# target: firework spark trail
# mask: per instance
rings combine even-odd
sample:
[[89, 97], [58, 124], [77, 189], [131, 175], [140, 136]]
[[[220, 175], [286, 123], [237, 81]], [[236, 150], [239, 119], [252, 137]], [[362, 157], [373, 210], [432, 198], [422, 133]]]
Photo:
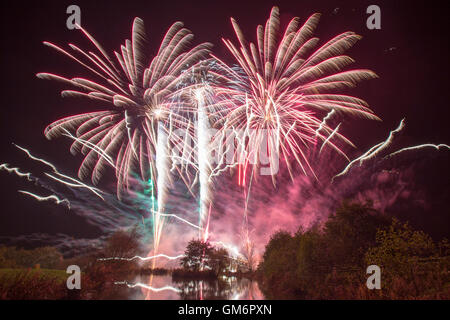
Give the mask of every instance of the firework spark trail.
[[169, 159], [167, 155], [167, 136], [165, 132], [164, 124], [160, 121], [158, 124], [157, 146], [156, 153], [156, 162], [157, 184], [157, 207], [156, 211], [152, 211], [154, 226], [154, 254], [158, 253], [158, 248], [164, 223], [164, 220], [161, 215], [165, 210], [165, 201], [167, 196], [168, 180], [169, 178], [168, 173]]
[[54, 172], [58, 172], [58, 171], [54, 165], [47, 161], [43, 159], [36, 157], [31, 154], [29, 150], [13, 143], [14, 146], [19, 149], [26, 153], [28, 157], [32, 159], [33, 160], [40, 162], [50, 167]]
[[336, 112], [335, 109], [333, 109], [327, 114], [326, 118], [325, 116], [319, 126], [315, 132], [316, 137], [318, 134], [319, 136], [319, 132], [326, 126], [327, 121], [331, 119], [331, 118], [335, 113]]
[[61, 199], [56, 196], [57, 195], [44, 196], [40, 196], [30, 192], [21, 190], [18, 190], [19, 193], [22, 193], [30, 196], [34, 198], [39, 201], [44, 201], [55, 200], [56, 204], [66, 204], [69, 209], [70, 209], [70, 204], [69, 200], [65, 199]]
[[209, 159], [210, 156], [209, 151], [209, 146], [210, 144], [208, 131], [209, 123], [205, 102], [205, 88], [201, 87], [195, 90], [195, 96], [197, 103], [198, 112], [197, 131], [197, 157], [199, 172], [200, 195], [199, 204], [199, 213], [200, 237], [203, 241], [207, 241], [208, 234], [207, 229], [207, 223], [210, 205], [210, 179], [211, 167]]
[[10, 169], [9, 164], [5, 163], [4, 164], [0, 164], [0, 170], [5, 170], [9, 172], [9, 173], [13, 173], [20, 177], [26, 177], [28, 181], [33, 181], [33, 179], [31, 177], [31, 173], [25, 173], [21, 172], [19, 168], [11, 168]]
[[[110, 232], [121, 226], [125, 226], [124, 223], [126, 219], [124, 219], [128, 214], [129, 209], [133, 211], [136, 209], [130, 208], [122, 208], [117, 208], [123, 215], [122, 223], [116, 219], [120, 217], [120, 214], [116, 216], [111, 210], [105, 209], [109, 212], [105, 215], [101, 212], [98, 212], [94, 215], [91, 214], [86, 217], [91, 223], [102, 228], [106, 232]], [[100, 190], [95, 188], [92, 190], [84, 186], [80, 186], [79, 181], [69, 176], [63, 175], [61, 173], [57, 172], [57, 174], [50, 174], [44, 171], [44, 175], [49, 178], [70, 188], [79, 188], [86, 189], [91, 191]], [[57, 171], [55, 166], [49, 162], [40, 158], [33, 156], [27, 149], [20, 147], [20, 149], [24, 151], [34, 160], [44, 163], [52, 169]], [[199, 227], [183, 218], [173, 214], [161, 214], [161, 216], [168, 217], [173, 217], [189, 225], [198, 229]], [[76, 200], [76, 205], [75, 206], [79, 211], [82, 202], [86, 201], [85, 205], [91, 201], [83, 196], [83, 201]], [[45, 200], [41, 196], [35, 195], [37, 200]], [[64, 176], [65, 180], [60, 179], [58, 175]], [[151, 210], [156, 212], [155, 207], [153, 204]], [[112, 199], [108, 198], [107, 203], [110, 204]], [[5, 165], [1, 168], [3, 169], [10, 168]], [[129, 223], [135, 221], [137, 218], [127, 222]], [[44, 188], [49, 189], [48, 186], [42, 185]], [[115, 208], [115, 204], [111, 204], [112, 208]], [[95, 208], [90, 207], [89, 211], [91, 211]], [[75, 183], [68, 182], [67, 180], [74, 181]], [[57, 199], [52, 197], [47, 200], [53, 199]], [[77, 194], [77, 196], [82, 196], [82, 194]], [[67, 200], [67, 204], [69, 204], [70, 200]], [[106, 193], [105, 195], [109, 197]]]
[[[134, 209], [118, 203], [108, 195], [108, 199], [99, 203], [98, 201], [90, 196], [91, 192], [88, 188], [81, 187], [77, 184], [68, 183], [53, 176], [45, 172], [44, 175], [52, 180], [62, 184], [71, 190], [73, 194], [71, 200], [66, 196], [66, 201], [62, 200], [61, 201], [66, 203], [68, 208], [73, 210], [74, 213], [83, 217], [91, 224], [97, 226], [106, 233], [111, 232], [121, 227], [126, 227], [135, 221], [131, 214]], [[65, 193], [63, 192], [56, 192], [54, 187], [47, 181], [43, 178], [38, 178], [31, 176], [29, 181], [34, 181], [41, 187], [53, 193]], [[27, 194], [40, 201], [46, 200], [45, 198], [27, 191], [21, 192]], [[55, 195], [48, 197], [48, 201], [52, 199], [57, 201], [56, 196], [59, 200], [63, 197]], [[82, 189], [79, 191], [76, 189]]]
[[[180, 149], [182, 156], [176, 156], [177, 160], [181, 160], [181, 163], [187, 163], [196, 171], [194, 180], [192, 186], [197, 182], [199, 186], [198, 204], [199, 220], [199, 238], [206, 242], [209, 235], [209, 225], [212, 202], [211, 188], [215, 177], [226, 170], [233, 167], [236, 163], [228, 164], [225, 160], [225, 156], [232, 146], [224, 144], [224, 138], [226, 134], [226, 130], [220, 130], [212, 129], [210, 123], [221, 113], [221, 109], [216, 106], [214, 96], [214, 86], [205, 78], [204, 74], [198, 74], [193, 69], [192, 74], [194, 80], [194, 84], [187, 94], [188, 100], [194, 107], [194, 119], [196, 119], [193, 138], [194, 148], [189, 148], [191, 136], [185, 135], [190, 141], [184, 141], [183, 145]], [[214, 150], [216, 155], [213, 163], [212, 154]]]
[[238, 293], [234, 294], [234, 296], [230, 299], [233, 300], [240, 300], [241, 295], [243, 294], [241, 293]]
[[96, 260], [101, 261], [109, 261], [114, 260], [131, 261], [136, 260], [138, 259], [142, 261], [146, 261], [153, 260], [159, 258], [165, 258], [169, 260], [175, 260], [183, 258], [185, 255], [170, 256], [163, 254], [157, 254], [157, 255], [145, 257], [139, 256], [135, 256], [131, 258], [118, 257], [100, 258]]
[[79, 138], [76, 137], [70, 133], [67, 129], [63, 128], [64, 132], [66, 132], [66, 133], [61, 135], [66, 136], [70, 138], [84, 146], [92, 150], [98, 154], [102, 157], [115, 169], [116, 169], [116, 167], [114, 163], [112, 158], [102, 149], [97, 145], [94, 144], [89, 141]]
[[202, 230], [202, 228], [200, 226], [196, 225], [185, 219], [178, 216], [179, 215], [171, 214], [167, 214], [161, 213], [160, 216], [163, 217], [172, 217], [177, 219], [197, 229]]
[[59, 172], [57, 168], [51, 163], [41, 158], [32, 155], [29, 150], [20, 146], [13, 144], [17, 148], [25, 152], [30, 159], [40, 162], [51, 168], [55, 174], [62, 178], [66, 179], [73, 182], [73, 183], [64, 180], [56, 177], [48, 173], [44, 174], [57, 181], [70, 187], [87, 189], [99, 197], [103, 200], [105, 200], [100, 193], [103, 193], [100, 189], [90, 186], [74, 178]]
[[[36, 157], [28, 150], [22, 147], [14, 145], [19, 149], [27, 154], [30, 159], [43, 163], [53, 172], [42, 172], [43, 177], [38, 178], [32, 173], [27, 174], [21, 172], [19, 168], [11, 168], [6, 164], [0, 165], [0, 170], [4, 170], [12, 172], [21, 177], [25, 177], [30, 181], [36, 182], [37, 185], [51, 192], [53, 196], [44, 197], [38, 194], [27, 191], [19, 191], [33, 198], [38, 201], [53, 200], [58, 204], [65, 204], [75, 214], [85, 219], [88, 224], [98, 227], [105, 234], [109, 234], [121, 228], [128, 228], [134, 225], [139, 225], [138, 222], [143, 216], [134, 206], [130, 206], [118, 201], [116, 197], [99, 189], [85, 185], [76, 179], [59, 172], [55, 165], [43, 159]], [[145, 238], [147, 235], [147, 230], [139, 228], [139, 232]], [[59, 186], [65, 186], [67, 190], [60, 189]], [[104, 200], [99, 202], [97, 196]], [[71, 247], [70, 243], [65, 247]], [[90, 194], [94, 193], [95, 197]]]
[[81, 188], [86, 189], [90, 191], [103, 200], [105, 200], [103, 196], [99, 193], [104, 192], [99, 189], [88, 185], [87, 185], [76, 179], [67, 175], [62, 174], [58, 172], [54, 172], [61, 177], [69, 180], [76, 183], [72, 183], [56, 177], [48, 173], [44, 173], [44, 174], [52, 179], [65, 185], [69, 187], [76, 188]]
[[138, 287], [143, 288], [149, 290], [153, 292], [159, 292], [167, 290], [173, 291], [177, 293], [183, 292], [181, 290], [171, 286], [166, 286], [158, 288], [155, 288], [149, 285], [148, 285], [141, 283], [129, 284], [129, 283], [125, 281], [120, 281], [122, 282], [114, 282], [114, 284], [119, 285], [126, 285], [130, 288], [133, 288]]
[[246, 251], [247, 255], [249, 253], [248, 249], [251, 247], [249, 247], [250, 241], [249, 234], [248, 207], [250, 198], [250, 194], [253, 180], [253, 177], [254, 171], [251, 172], [250, 180], [248, 185], [248, 189], [246, 190], [244, 184], [244, 197], [245, 201], [244, 208], [244, 217], [243, 226], [244, 240], [243, 238], [244, 243], [244, 247]]
[[[53, 195], [46, 197], [27, 191], [18, 191], [39, 201], [54, 200], [58, 204], [63, 203], [76, 214], [85, 218], [87, 222], [98, 227], [106, 233], [112, 232], [121, 226], [126, 227], [135, 220], [134, 216], [131, 220], [133, 209], [125, 205], [119, 204], [107, 194], [104, 195], [108, 197], [108, 201], [100, 194], [101, 190], [85, 185], [76, 179], [59, 172], [53, 164], [43, 159], [32, 155], [30, 151], [17, 145], [13, 144], [17, 148], [26, 153], [29, 158], [44, 164], [51, 169], [54, 173], [43, 172], [44, 177], [37, 177], [32, 173], [22, 173], [19, 168], [9, 168], [9, 165], [5, 164], [0, 165], [0, 170], [6, 170], [14, 173], [20, 177], [25, 177], [30, 181], [35, 182], [38, 186], [50, 191]], [[70, 195], [58, 190], [52, 182], [53, 181], [66, 187], [71, 191]], [[100, 203], [89, 195], [92, 193], [106, 201]]]
[[233, 254], [233, 256], [238, 257], [243, 257], [243, 256], [239, 251], [237, 247], [233, 245], [225, 243], [221, 241], [213, 241], [212, 244], [216, 244], [221, 246]]
[[327, 145], [328, 142], [329, 144], [329, 142], [338, 131], [341, 124], [340, 122], [336, 127], [323, 143], [319, 151], [319, 155], [321, 153], [325, 145]]
[[[228, 143], [222, 144], [226, 139], [227, 130], [221, 130], [221, 132], [214, 140], [214, 144], [211, 148], [216, 149], [216, 157], [217, 165], [211, 168], [211, 172], [209, 178], [210, 183], [213, 179], [213, 178], [218, 176], [225, 171], [233, 168], [239, 164], [237, 161], [228, 161], [227, 156], [234, 147], [234, 144]], [[225, 149], [223, 148], [225, 145]]]
[[440, 150], [440, 148], [445, 148], [450, 149], [450, 146], [446, 144], [430, 144], [426, 143], [428, 144], [424, 144], [408, 147], [406, 147], [392, 153], [386, 156], [386, 158], [391, 157], [392, 157], [406, 151], [417, 150], [430, 147], [436, 149], [436, 150]]
[[345, 175], [356, 162], [359, 162], [360, 167], [363, 162], [369, 160], [373, 158], [383, 150], [387, 148], [392, 142], [395, 134], [399, 132], [404, 128], [405, 124], [404, 119], [402, 119], [398, 127], [390, 132], [386, 140], [380, 143], [379, 143], [372, 147], [366, 152], [364, 154], [353, 160], [345, 167], [343, 171], [333, 177], [332, 180], [333, 182], [335, 178]]

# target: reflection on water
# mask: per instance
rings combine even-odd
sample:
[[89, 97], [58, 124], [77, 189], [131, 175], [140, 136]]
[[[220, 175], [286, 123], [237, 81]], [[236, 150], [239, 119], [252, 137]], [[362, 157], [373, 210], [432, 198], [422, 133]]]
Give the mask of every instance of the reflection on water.
[[264, 297], [258, 286], [258, 282], [247, 279], [238, 279], [235, 277], [223, 277], [219, 279], [209, 280], [172, 280], [171, 275], [157, 276], [137, 276], [134, 280], [127, 283], [132, 284], [141, 284], [155, 288], [161, 288], [165, 287], [169, 289], [156, 292], [142, 287], [136, 286], [131, 292], [130, 299], [172, 300], [211, 300], [215, 299], [230, 300], [263, 300]]

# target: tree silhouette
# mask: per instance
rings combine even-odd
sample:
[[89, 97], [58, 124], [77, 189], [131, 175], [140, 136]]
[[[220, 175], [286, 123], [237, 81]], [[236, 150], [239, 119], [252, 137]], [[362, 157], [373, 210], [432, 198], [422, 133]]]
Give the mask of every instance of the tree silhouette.
[[214, 248], [208, 242], [204, 242], [199, 240], [194, 239], [189, 242], [185, 252], [185, 256], [181, 260], [181, 266], [185, 269], [192, 271], [198, 271], [202, 270], [205, 266], [209, 266], [208, 261]]

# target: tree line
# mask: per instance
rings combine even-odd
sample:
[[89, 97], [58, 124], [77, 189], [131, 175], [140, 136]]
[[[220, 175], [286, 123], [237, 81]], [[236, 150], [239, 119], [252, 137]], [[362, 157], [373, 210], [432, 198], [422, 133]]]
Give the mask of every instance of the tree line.
[[[450, 279], [448, 269], [450, 260], [449, 245], [446, 239], [436, 242], [424, 232], [415, 230], [408, 224], [381, 214], [372, 208], [371, 202], [366, 204], [344, 202], [324, 224], [307, 230], [299, 229], [294, 235], [282, 230], [273, 234], [265, 249], [258, 271], [266, 298], [273, 299], [436, 299], [448, 299], [450, 295]], [[366, 286], [366, 270], [369, 265], [378, 265], [381, 269], [381, 290], [369, 290]]]

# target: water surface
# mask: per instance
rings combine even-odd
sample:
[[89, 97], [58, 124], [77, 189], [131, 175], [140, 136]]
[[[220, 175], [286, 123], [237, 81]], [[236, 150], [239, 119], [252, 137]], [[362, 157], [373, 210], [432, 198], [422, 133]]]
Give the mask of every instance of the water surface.
[[[128, 290], [131, 295], [128, 299], [175, 300], [211, 300], [215, 299], [228, 300], [263, 300], [264, 298], [257, 282], [248, 279], [232, 277], [221, 277], [220, 279], [206, 280], [173, 280], [171, 275], [141, 275], [134, 278], [133, 281], [127, 281], [128, 285], [132, 287], [132, 290]], [[115, 285], [126, 287], [127, 285], [119, 283]]]

